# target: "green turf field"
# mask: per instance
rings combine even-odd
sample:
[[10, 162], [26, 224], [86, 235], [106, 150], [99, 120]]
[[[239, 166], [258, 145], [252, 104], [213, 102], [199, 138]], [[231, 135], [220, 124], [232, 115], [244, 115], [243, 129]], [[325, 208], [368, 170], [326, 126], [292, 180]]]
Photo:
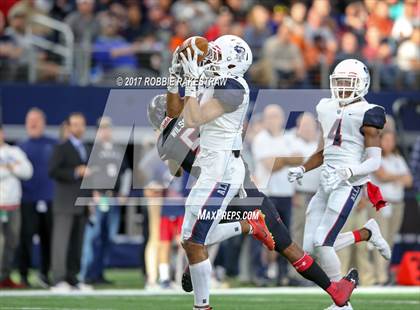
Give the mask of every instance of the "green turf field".
[[[140, 271], [133, 269], [113, 269], [106, 272], [107, 278], [113, 281], [113, 285], [95, 286], [95, 291], [81, 296], [77, 292], [64, 296], [53, 295], [47, 290], [42, 290], [36, 283], [36, 278], [33, 272], [30, 280], [33, 285], [32, 290], [28, 292], [16, 290], [0, 290], [0, 310], [50, 310], [54, 309], [69, 310], [73, 309], [130, 310], [165, 310], [192, 309], [193, 296], [188, 294], [180, 293], [173, 295], [169, 292], [162, 292], [166, 295], [157, 295], [143, 290], [143, 281]], [[249, 288], [247, 292], [230, 289], [219, 290], [223, 295], [212, 295], [211, 304], [215, 310], [243, 309], [248, 310], [322, 310], [331, 304], [329, 297], [319, 291], [308, 293], [299, 288], [289, 288], [289, 291], [276, 293], [271, 291]], [[401, 293], [397, 293], [380, 288], [372, 292], [365, 292], [361, 287], [352, 298], [352, 305], [355, 310], [420, 310], [420, 288]], [[240, 283], [236, 281], [229, 281], [229, 285], [233, 287], [249, 287], [249, 283]], [[14, 274], [13, 279], [18, 280], [18, 275]]]
[[[99, 309], [104, 310], [108, 309], [135, 310], [149, 309], [153, 310], [170, 309], [176, 310], [187, 309], [191, 309], [192, 303], [192, 296], [169, 295], [168, 296], [70, 296], [26, 297], [0, 297], [0, 309], [24, 309], [28, 310], [61, 309]], [[289, 309], [308, 310], [323, 309], [331, 304], [326, 296], [316, 295], [296, 295], [220, 295], [212, 297], [212, 305], [215, 310], [221, 309], [244, 310], [274, 310]], [[384, 310], [420, 310], [420, 297], [413, 294], [391, 295], [370, 295], [360, 294], [352, 299], [352, 305], [355, 310], [369, 310], [373, 309]]]

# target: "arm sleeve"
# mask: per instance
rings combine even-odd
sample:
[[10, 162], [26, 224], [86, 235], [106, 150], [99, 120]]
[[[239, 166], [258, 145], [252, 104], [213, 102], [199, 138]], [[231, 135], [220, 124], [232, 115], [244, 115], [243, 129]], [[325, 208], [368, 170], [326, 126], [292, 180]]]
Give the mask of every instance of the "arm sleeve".
[[380, 168], [381, 162], [381, 151], [382, 151], [380, 147], [367, 147], [365, 153], [366, 151], [366, 158], [361, 164], [354, 166], [350, 167], [351, 172], [352, 170], [352, 175], [356, 176], [359, 175], [366, 175], [371, 173], [375, 171]]
[[374, 127], [378, 129], [383, 129], [386, 121], [385, 112], [384, 108], [377, 106], [374, 107], [366, 111], [364, 115], [362, 126], [369, 126]]
[[228, 78], [225, 83], [221, 83], [221, 85], [215, 85], [214, 90], [213, 98], [217, 99], [224, 107], [225, 112], [229, 113], [235, 111], [243, 102], [245, 91], [244, 87], [239, 82], [232, 78]]

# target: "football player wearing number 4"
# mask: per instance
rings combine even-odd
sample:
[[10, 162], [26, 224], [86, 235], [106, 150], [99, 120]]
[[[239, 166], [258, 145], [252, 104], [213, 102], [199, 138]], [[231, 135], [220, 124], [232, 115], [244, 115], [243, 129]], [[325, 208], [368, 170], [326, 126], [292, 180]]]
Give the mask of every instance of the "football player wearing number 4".
[[[322, 165], [321, 184], [318, 190], [311, 200], [307, 209], [303, 245], [304, 250], [316, 256], [321, 265], [332, 281], [341, 279], [340, 262], [336, 252], [337, 246], [342, 247], [359, 241], [360, 235], [351, 233], [339, 234], [354, 206], [358, 204], [361, 196], [363, 186], [369, 182], [369, 175], [380, 167], [381, 158], [380, 137], [381, 130], [385, 123], [385, 112], [383, 108], [377, 105], [369, 104], [364, 98], [368, 91], [370, 80], [368, 69], [362, 62], [354, 59], [348, 59], [339, 63], [330, 77], [331, 98], [322, 99], [316, 107], [318, 120], [321, 126], [322, 134], [317, 152], [310, 157], [302, 166], [289, 169], [288, 176], [290, 182], [299, 181], [304, 173]], [[374, 244], [386, 259], [390, 259], [391, 253], [389, 246], [380, 234], [378, 226], [374, 220], [370, 220], [365, 226], [370, 235], [370, 242]], [[351, 304], [343, 307], [332, 305], [329, 309], [352, 309]]]

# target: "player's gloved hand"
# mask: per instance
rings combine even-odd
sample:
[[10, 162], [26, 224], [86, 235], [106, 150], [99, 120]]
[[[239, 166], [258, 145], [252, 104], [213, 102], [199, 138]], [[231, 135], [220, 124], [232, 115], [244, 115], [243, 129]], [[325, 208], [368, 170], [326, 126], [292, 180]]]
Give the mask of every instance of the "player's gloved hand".
[[302, 184], [302, 180], [301, 180], [305, 172], [305, 168], [302, 166], [300, 166], [298, 167], [289, 168], [288, 171], [288, 181], [292, 183], [296, 181], [300, 185]]
[[334, 190], [335, 189], [341, 184], [344, 183], [351, 184], [347, 181], [352, 175], [352, 171], [348, 168], [339, 167], [334, 170], [329, 172], [329, 174], [326, 180], [326, 185]]
[[184, 73], [185, 89], [185, 96], [196, 97], [197, 84], [200, 77], [203, 72], [203, 68], [199, 68], [198, 61], [197, 62], [198, 54], [194, 52], [194, 56], [192, 56], [191, 49], [187, 47], [187, 57], [182, 53], [178, 54], [181, 56], [181, 62], [183, 69]]
[[181, 75], [182, 65], [180, 62], [179, 51], [179, 47], [177, 47], [174, 52], [172, 56], [171, 65], [169, 68], [169, 79], [167, 87], [168, 91], [172, 93], [178, 93], [179, 82], [181, 81]]

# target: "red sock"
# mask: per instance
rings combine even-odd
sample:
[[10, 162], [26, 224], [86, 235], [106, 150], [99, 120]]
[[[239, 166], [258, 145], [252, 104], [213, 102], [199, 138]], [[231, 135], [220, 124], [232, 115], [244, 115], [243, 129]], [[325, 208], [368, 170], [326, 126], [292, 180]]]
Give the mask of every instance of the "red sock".
[[293, 263], [292, 264], [299, 273], [303, 272], [310, 268], [314, 261], [312, 257], [305, 253], [301, 258]]
[[314, 261], [312, 257], [305, 253], [301, 258], [293, 263], [292, 264], [297, 271], [305, 278], [315, 283], [323, 289], [326, 290], [331, 284], [331, 283], [328, 277], [318, 264]]
[[355, 230], [354, 232], [353, 230], [354, 240], [355, 238], [355, 243], [361, 242], [362, 241], [361, 234], [359, 230]]

